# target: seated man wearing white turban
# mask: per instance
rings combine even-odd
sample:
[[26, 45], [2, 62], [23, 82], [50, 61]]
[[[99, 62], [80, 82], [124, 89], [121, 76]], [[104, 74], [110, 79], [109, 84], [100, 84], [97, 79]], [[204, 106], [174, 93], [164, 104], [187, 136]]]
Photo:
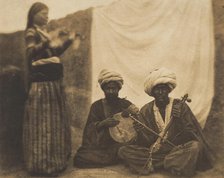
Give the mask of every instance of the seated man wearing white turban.
[[83, 136], [82, 146], [78, 150], [74, 158], [74, 166], [79, 168], [98, 167], [102, 167], [110, 165], [117, 163], [118, 159], [117, 153], [121, 145], [112, 139], [109, 133], [109, 127], [113, 127], [117, 125], [120, 121], [114, 119], [113, 115], [123, 111], [131, 105], [130, 101], [118, 97], [119, 91], [123, 84], [123, 79], [120, 74], [116, 73], [117, 72], [110, 71], [103, 69], [99, 75], [98, 81], [105, 95], [105, 98], [98, 100], [92, 104], [84, 131]]
[[[149, 128], [148, 130], [135, 123], [135, 127], [138, 133], [136, 144], [120, 147], [118, 155], [129, 167], [133, 172], [146, 175], [156, 170], [163, 169], [167, 170], [174, 174], [190, 176], [194, 174], [197, 168], [205, 169], [211, 166], [208, 151], [209, 149], [203, 135], [200, 127], [195, 117], [187, 104], [177, 99], [170, 98], [168, 95], [176, 86], [176, 77], [174, 73], [165, 68], [161, 68], [151, 72], [145, 82], [145, 91], [149, 96], [153, 96], [155, 100], [147, 104], [141, 108], [138, 119]], [[173, 121], [166, 133], [165, 129], [167, 126], [171, 119], [171, 117]], [[163, 140], [157, 135], [164, 136]], [[156, 134], [149, 131], [149, 129], [153, 130]]]

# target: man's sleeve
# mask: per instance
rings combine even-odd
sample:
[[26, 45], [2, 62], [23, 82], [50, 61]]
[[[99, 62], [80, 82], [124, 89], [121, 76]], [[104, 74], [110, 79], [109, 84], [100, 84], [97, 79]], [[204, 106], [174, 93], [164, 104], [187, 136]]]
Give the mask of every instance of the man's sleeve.
[[99, 145], [100, 141], [100, 139], [103, 135], [103, 129], [101, 130], [97, 130], [97, 125], [102, 119], [100, 115], [100, 110], [99, 105], [98, 103], [94, 103], [91, 107], [90, 110], [86, 124], [83, 135], [83, 144], [88, 145], [94, 146], [95, 145]]
[[194, 115], [189, 107], [186, 103], [184, 103], [182, 109], [181, 113], [181, 117], [176, 119], [181, 119], [182, 127], [183, 127], [182, 129], [175, 139], [174, 142], [176, 145], [183, 144], [189, 141], [193, 140], [197, 140], [198, 131], [193, 121], [193, 120], [197, 120], [196, 119]]

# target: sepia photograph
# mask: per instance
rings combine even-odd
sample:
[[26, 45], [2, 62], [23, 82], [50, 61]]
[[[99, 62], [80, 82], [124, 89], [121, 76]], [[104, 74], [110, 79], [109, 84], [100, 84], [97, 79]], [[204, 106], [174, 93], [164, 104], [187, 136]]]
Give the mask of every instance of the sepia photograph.
[[224, 36], [224, 0], [8, 0], [0, 0], [0, 161], [0, 178], [45, 178], [49, 177], [68, 178], [171, 178], [224, 178]]

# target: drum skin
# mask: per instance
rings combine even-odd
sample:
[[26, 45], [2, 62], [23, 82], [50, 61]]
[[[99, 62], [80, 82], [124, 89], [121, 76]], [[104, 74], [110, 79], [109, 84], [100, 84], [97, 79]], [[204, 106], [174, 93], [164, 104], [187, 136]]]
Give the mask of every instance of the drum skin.
[[134, 122], [132, 118], [128, 117], [122, 117], [121, 113], [118, 113], [114, 115], [113, 118], [119, 121], [120, 121], [119, 124], [114, 127], [110, 127], [109, 130], [110, 135], [113, 139], [115, 141], [119, 143], [126, 143], [131, 141], [137, 136], [137, 132], [135, 130], [133, 126], [133, 122]]

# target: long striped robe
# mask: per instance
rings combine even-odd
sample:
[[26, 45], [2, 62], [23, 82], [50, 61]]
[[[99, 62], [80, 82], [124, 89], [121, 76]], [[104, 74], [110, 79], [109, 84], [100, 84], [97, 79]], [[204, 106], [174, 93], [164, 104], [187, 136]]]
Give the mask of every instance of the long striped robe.
[[59, 172], [66, 168], [66, 165], [71, 153], [71, 137], [69, 120], [68, 116], [66, 112], [63, 89], [60, 81], [51, 81], [47, 82], [35, 82], [31, 84], [31, 87], [26, 105], [25, 117], [24, 120], [23, 137], [24, 159], [27, 170], [31, 173], [44, 174], [50, 174], [54, 173]]

